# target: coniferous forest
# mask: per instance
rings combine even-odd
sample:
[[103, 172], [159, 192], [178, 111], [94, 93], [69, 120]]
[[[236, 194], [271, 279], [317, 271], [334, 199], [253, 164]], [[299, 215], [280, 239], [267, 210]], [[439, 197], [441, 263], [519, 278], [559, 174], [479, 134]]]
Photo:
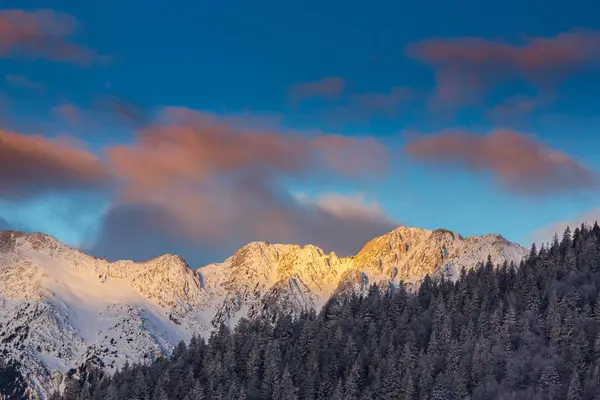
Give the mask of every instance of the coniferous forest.
[[455, 282], [426, 278], [416, 293], [409, 293], [404, 287], [388, 288], [371, 287], [367, 295], [332, 298], [318, 314], [312, 312], [293, 318], [288, 315], [252, 320], [243, 320], [231, 331], [223, 326], [206, 341], [200, 338], [178, 345], [170, 358], [156, 360], [152, 365], [128, 365], [111, 378], [96, 370], [83, 367], [68, 380], [64, 393], [53, 397], [67, 399], [136, 399], [141, 400], [194, 399], [270, 399], [279, 400], [312, 399], [352, 400], [359, 399], [439, 400], [488, 399], [545, 399], [592, 400], [600, 397], [600, 227], [596, 224], [592, 227], [582, 226], [539, 248], [532, 247], [529, 257], [519, 265], [493, 265], [490, 261], [471, 271], [463, 271], [459, 280]]

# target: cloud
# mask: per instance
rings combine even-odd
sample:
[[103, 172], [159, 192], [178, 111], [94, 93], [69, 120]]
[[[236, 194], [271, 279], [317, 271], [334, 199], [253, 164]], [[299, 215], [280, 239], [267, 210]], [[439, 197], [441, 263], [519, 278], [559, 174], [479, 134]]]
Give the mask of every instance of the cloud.
[[[111, 232], [119, 231], [123, 221], [130, 221], [128, 231], [135, 230], [137, 234], [129, 236], [131, 241], [145, 241], [147, 236], [160, 243], [162, 237], [169, 242], [187, 243], [197, 249], [222, 256], [228, 255], [237, 247], [254, 240], [294, 243], [315, 243], [328, 249], [346, 253], [354, 251], [375, 233], [384, 233], [395, 225], [374, 213], [358, 212], [359, 206], [350, 207], [351, 202], [341, 203], [345, 208], [332, 209], [332, 198], [321, 204], [303, 203], [290, 194], [283, 183], [287, 178], [299, 182], [321, 177], [340, 178], [359, 178], [365, 174], [377, 177], [387, 170], [387, 150], [373, 139], [349, 138], [333, 135], [306, 136], [291, 132], [287, 133], [247, 130], [212, 115], [181, 109], [167, 109], [163, 121], [141, 130], [135, 143], [107, 148], [107, 156], [114, 175], [118, 177], [118, 194], [106, 220], [95, 252], [113, 257], [123, 255], [111, 250], [114, 239]], [[140, 246], [141, 255], [158, 249]]]
[[344, 79], [337, 77], [326, 77], [317, 81], [304, 83], [292, 86], [289, 91], [289, 96], [292, 101], [296, 103], [311, 98], [337, 99], [345, 91], [346, 83]]
[[[206, 192], [195, 197], [182, 197], [177, 194], [173, 195], [174, 204], [147, 203], [131, 204], [121, 203], [112, 208], [106, 217], [99, 239], [90, 251], [94, 254], [111, 259], [132, 259], [143, 260], [167, 252], [183, 254], [192, 265], [198, 266], [226, 258], [238, 248], [253, 240], [263, 240], [276, 243], [314, 244], [328, 251], [334, 251], [343, 256], [354, 254], [360, 250], [369, 239], [393, 230], [398, 224], [387, 218], [382, 213], [374, 213], [368, 209], [363, 213], [359, 206], [330, 210], [331, 204], [323, 206], [314, 202], [300, 201], [287, 193], [283, 188], [249, 187], [247, 182], [240, 182], [232, 187], [214, 187], [218, 192]], [[185, 207], [180, 214], [176, 212], [175, 207]]]
[[30, 79], [26, 76], [23, 75], [7, 74], [5, 76], [5, 81], [9, 84], [16, 87], [20, 87], [33, 90], [42, 91], [45, 89], [45, 85], [40, 82], [35, 82]]
[[392, 223], [385, 215], [384, 211], [378, 203], [374, 201], [367, 201], [364, 193], [355, 194], [351, 196], [347, 196], [335, 193], [327, 193], [318, 196], [315, 200], [303, 195], [296, 196], [301, 204], [313, 206], [322, 211], [341, 218], [348, 217], [355, 219], [375, 220]]
[[371, 138], [356, 138], [324, 134], [310, 135], [281, 130], [266, 130], [244, 127], [239, 119], [231, 119], [180, 108], [165, 108], [151, 122], [144, 125], [130, 143], [106, 147], [101, 158], [74, 141], [0, 132], [0, 195], [13, 202], [49, 194], [88, 193], [103, 199], [111, 199], [105, 215], [94, 217], [101, 218], [96, 239], [85, 248], [96, 255], [111, 258], [149, 258], [159, 253], [181, 251], [192, 261], [207, 262], [230, 255], [236, 248], [254, 240], [294, 243], [314, 243], [327, 249], [349, 254], [359, 250], [366, 240], [390, 230], [395, 226], [375, 204], [364, 202], [361, 197], [352, 198], [330, 195], [309, 203], [299, 201], [287, 190], [287, 182], [304, 183], [318, 179], [330, 181], [381, 177], [386, 172], [389, 155], [386, 148]]
[[573, 30], [550, 37], [528, 37], [520, 44], [512, 44], [497, 40], [490, 40], [478, 37], [467, 37], [452, 39], [432, 39], [407, 45], [406, 54], [426, 63], [434, 68], [438, 87], [435, 100], [436, 104], [457, 104], [476, 100], [478, 96], [484, 89], [509, 79], [522, 78], [542, 88], [551, 87], [567, 75], [600, 61], [600, 31]]
[[81, 116], [81, 112], [78, 107], [70, 103], [64, 103], [54, 108], [54, 112], [58, 114], [68, 122], [72, 124], [78, 122]]
[[136, 206], [118, 205], [111, 208], [102, 220], [98, 236], [94, 238], [81, 249], [89, 254], [113, 260], [131, 259], [137, 261], [143, 261], [167, 253], [182, 255], [193, 267], [216, 261], [225, 256], [223, 249], [228, 245], [222, 245], [217, 250], [187, 237], [176, 233], [176, 226], [168, 230], [155, 222], [157, 215], [162, 215], [163, 211], [159, 207], [135, 205]]
[[555, 234], [557, 234], [559, 238], [561, 238], [566, 228], [570, 227], [571, 231], [578, 227], [583, 223], [592, 226], [596, 221], [600, 221], [600, 206], [579, 215], [569, 220], [557, 222], [549, 224], [537, 229], [529, 235], [530, 242], [542, 243], [540, 242], [549, 243], [552, 241]]
[[386, 150], [382, 145], [370, 138], [350, 138], [334, 135], [305, 136], [296, 134], [283, 134], [276, 132], [247, 130], [230, 126], [227, 121], [212, 115], [185, 109], [170, 108], [164, 114], [168, 122], [148, 126], [141, 131], [134, 146], [118, 146], [107, 149], [107, 154], [116, 173], [137, 193], [146, 193], [180, 183], [195, 186], [218, 176], [254, 173], [269, 178], [273, 172], [295, 176], [301, 176], [307, 173], [326, 170], [356, 177], [362, 173], [381, 172], [386, 168]]
[[19, 57], [42, 58], [54, 61], [69, 62], [84, 65], [88, 65], [103, 58], [94, 50], [89, 49], [69, 41], [77, 29], [77, 21], [70, 15], [47, 9], [30, 11], [14, 9], [0, 11], [0, 57]]
[[0, 130], [0, 196], [11, 198], [34, 195], [43, 192], [55, 190], [73, 190], [94, 188], [107, 182], [109, 178], [108, 171], [99, 158], [89, 152], [72, 146], [62, 140], [53, 140], [40, 136], [31, 136], [8, 132]]
[[100, 113], [106, 116], [115, 117], [118, 121], [126, 123], [135, 127], [141, 127], [150, 122], [146, 111], [132, 103], [129, 102], [116, 96], [109, 96], [95, 102], [94, 109], [95, 113]]
[[543, 93], [536, 95], [518, 95], [510, 97], [498, 104], [491, 110], [490, 115], [494, 118], [502, 119], [529, 114], [535, 110], [552, 104], [556, 98], [555, 94], [551, 93]]
[[489, 174], [502, 185], [512, 191], [525, 194], [556, 194], [597, 188], [598, 180], [597, 174], [564, 153], [550, 148], [538, 141], [518, 132], [501, 129], [482, 136], [462, 131], [450, 131], [431, 136], [421, 136], [412, 138], [406, 145], [406, 152], [416, 160], [440, 166], [445, 169], [456, 167]]

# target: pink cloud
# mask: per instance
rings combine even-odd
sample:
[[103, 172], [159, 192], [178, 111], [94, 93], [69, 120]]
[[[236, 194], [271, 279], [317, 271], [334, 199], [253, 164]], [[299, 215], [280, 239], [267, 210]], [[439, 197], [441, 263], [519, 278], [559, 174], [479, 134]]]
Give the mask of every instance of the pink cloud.
[[198, 184], [217, 176], [255, 171], [268, 176], [274, 172], [297, 176], [301, 176], [312, 171], [325, 169], [337, 173], [354, 176], [362, 171], [378, 173], [386, 169], [386, 150], [382, 145], [370, 138], [350, 138], [333, 135], [319, 135], [312, 137], [295, 134], [281, 134], [277, 132], [245, 130], [233, 127], [226, 121], [210, 115], [185, 109], [169, 109], [167, 118], [172, 118], [170, 122], [148, 126], [141, 131], [134, 146], [118, 146], [107, 149], [107, 154], [118, 176], [128, 180], [131, 184], [152, 190], [176, 183]]
[[432, 66], [436, 74], [437, 86], [436, 102], [444, 104], [471, 101], [486, 88], [508, 79], [519, 77], [527, 80], [540, 87], [545, 88], [556, 83], [560, 79], [600, 60], [600, 32], [596, 31], [575, 30], [550, 37], [538, 37], [528, 38], [522, 43], [517, 45], [495, 40], [490, 40], [478, 37], [468, 37], [453, 39], [435, 39], [422, 41], [409, 45], [406, 50], [407, 54]]
[[[113, 198], [94, 251], [97, 255], [137, 257], [116, 252], [126, 238], [130, 246], [149, 256], [155, 250], [167, 251], [163, 243], [185, 243], [197, 249], [225, 254], [246, 243], [255, 240], [297, 243], [316, 243], [328, 249], [347, 254], [357, 251], [368, 239], [393, 229], [396, 223], [384, 217], [384, 213], [359, 199], [345, 199], [333, 196], [304, 204], [290, 194], [285, 183], [290, 180], [299, 184], [316, 179], [328, 180], [365, 178], [376, 179], [386, 172], [389, 155], [385, 147], [372, 138], [355, 138], [324, 134], [307, 134], [245, 127], [239, 118], [231, 119], [185, 109], [169, 108], [163, 110], [157, 119], [141, 128], [131, 143], [106, 147], [102, 158], [88, 150], [81, 142], [63, 138], [51, 139], [0, 131], [0, 193], [16, 200], [49, 191], [92, 190]], [[141, 244], [154, 239], [152, 248]]]
[[597, 188], [598, 181], [597, 174], [566, 154], [548, 147], [542, 143], [518, 132], [501, 129], [482, 136], [462, 131], [450, 131], [431, 136], [422, 136], [411, 139], [406, 146], [407, 153], [417, 160], [439, 166], [445, 169], [457, 167], [490, 174], [494, 179], [509, 189], [517, 192], [529, 194], [549, 194]]
[[[348, 213], [341, 215], [315, 205], [301, 204], [288, 193], [280, 181], [290, 178], [297, 182], [315, 178], [319, 175], [333, 177], [358, 177], [365, 174], [375, 177], [385, 172], [388, 157], [386, 149], [373, 139], [350, 138], [334, 135], [301, 135], [297, 133], [245, 129], [225, 119], [185, 109], [168, 109], [162, 121], [142, 129], [134, 143], [106, 148], [108, 163], [119, 182], [115, 212], [124, 208], [139, 210], [154, 210], [147, 215], [162, 229], [197, 243], [216, 245], [230, 241], [245, 242], [255, 240], [294, 242], [316, 241], [335, 249], [346, 251], [351, 246], [366, 239], [364, 232], [384, 232], [393, 225], [384, 219]], [[353, 228], [351, 234], [359, 238], [345, 245], [333, 237], [332, 228], [349, 223]]]
[[46, 9], [42, 10], [27, 11], [18, 9], [0, 11], [0, 57], [9, 57], [22, 56], [43, 58], [55, 61], [70, 62], [87, 65], [101, 58], [97, 52], [71, 42], [70, 38], [75, 32], [77, 25], [76, 20], [70, 15]]
[[26, 196], [48, 190], [90, 189], [98, 187], [106, 183], [110, 177], [107, 169], [98, 157], [87, 151], [74, 147], [62, 140], [53, 140], [40, 136], [31, 136], [8, 132], [0, 130], [0, 194], [11, 197], [16, 196]]
[[292, 86], [289, 91], [290, 99], [295, 102], [299, 102], [311, 98], [337, 99], [344, 91], [346, 87], [346, 83], [344, 79], [337, 77], [328, 77], [312, 82], [307, 82]]
[[81, 110], [76, 106], [70, 103], [64, 103], [54, 108], [54, 112], [55, 112], [62, 117], [67, 121], [72, 124], [78, 122], [81, 116]]

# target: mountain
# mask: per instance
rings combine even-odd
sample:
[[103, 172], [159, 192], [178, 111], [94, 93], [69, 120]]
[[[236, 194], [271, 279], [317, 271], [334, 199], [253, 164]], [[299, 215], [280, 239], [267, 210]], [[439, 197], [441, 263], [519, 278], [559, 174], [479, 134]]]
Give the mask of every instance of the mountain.
[[493, 263], [517, 262], [525, 256], [526, 250], [496, 234], [466, 238], [449, 231], [401, 227], [371, 241], [355, 256], [343, 258], [312, 245], [285, 245], [256, 242], [246, 245], [222, 263], [208, 265], [193, 271], [181, 257], [169, 254], [141, 263], [126, 261], [111, 262], [86, 255], [42, 233], [27, 234], [11, 231], [0, 232], [0, 352], [5, 360], [14, 360], [32, 391], [44, 397], [60, 385], [65, 373], [85, 363], [92, 363], [112, 373], [126, 363], [147, 362], [166, 354], [181, 340], [187, 341], [195, 334], [206, 336], [220, 322], [232, 325], [242, 317], [282, 311], [294, 313], [323, 305], [331, 295], [366, 289], [372, 283], [396, 285], [401, 281], [416, 283], [428, 274], [456, 279], [461, 267], [471, 268], [491, 255]]
[[[514, 268], [483, 268], [460, 275], [455, 285], [435, 279], [420, 285], [417, 293], [404, 290], [370, 290], [366, 296], [352, 296], [341, 301], [335, 300], [319, 311], [294, 319], [283, 317], [271, 322], [267, 315], [251, 319], [234, 330], [218, 329], [208, 341], [194, 340], [178, 347], [169, 358], [149, 365], [138, 365], [116, 374], [109, 381], [103, 371], [91, 369], [67, 379], [61, 400], [152, 399], [240, 399], [249, 400], [282, 399], [309, 400], [358, 399], [445, 400], [455, 399], [568, 400], [598, 400], [600, 391], [600, 294], [600, 227], [583, 225], [550, 244], [528, 254], [527, 261]], [[498, 241], [498, 237], [485, 237], [475, 240], [479, 244]], [[439, 232], [437, 239], [454, 240], [445, 232]]]

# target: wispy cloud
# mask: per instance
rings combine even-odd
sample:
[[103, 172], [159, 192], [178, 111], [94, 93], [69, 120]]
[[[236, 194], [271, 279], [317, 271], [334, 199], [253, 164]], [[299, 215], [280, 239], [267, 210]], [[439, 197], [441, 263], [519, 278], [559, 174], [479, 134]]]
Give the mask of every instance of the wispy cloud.
[[413, 137], [406, 145], [406, 151], [414, 159], [444, 168], [465, 168], [473, 171], [486, 173], [503, 186], [514, 192], [532, 195], [566, 193], [598, 188], [598, 177], [596, 173], [563, 152], [550, 148], [541, 142], [521, 133], [505, 129], [491, 131], [488, 135], [479, 135], [463, 131], [448, 131], [433, 135]]
[[40, 136], [26, 135], [8, 132], [0, 130], [0, 194], [5, 197], [11, 198], [35, 195], [42, 192], [53, 191], [87, 189], [95, 189], [106, 184], [110, 177], [107, 168], [98, 157], [85, 150], [71, 146], [62, 140], [53, 140]]
[[408, 55], [424, 62], [434, 68], [437, 82], [436, 96], [434, 101], [438, 104], [453, 105], [475, 100], [487, 88], [517, 76], [545, 89], [553, 86], [566, 76], [600, 61], [600, 31], [574, 30], [549, 37], [529, 37], [517, 45], [498, 40], [492, 40], [479, 37], [468, 37], [449, 39], [432, 39], [410, 44], [406, 50]]
[[78, 107], [71, 103], [64, 103], [59, 105], [54, 108], [54, 112], [59, 115], [63, 118], [69, 123], [73, 124], [79, 121], [81, 116], [81, 111]]
[[[242, 126], [240, 121], [182, 108], [165, 108], [150, 122], [144, 125], [130, 144], [106, 147], [100, 156], [70, 141], [50, 140], [43, 137], [4, 133], [0, 137], [0, 186], [9, 191], [14, 199], [48, 191], [101, 191], [102, 195], [114, 198], [93, 252], [109, 256], [123, 256], [113, 251], [123, 239], [122, 232], [130, 234], [128, 242], [148, 240], [152, 234], [148, 230], [152, 225], [163, 243], [183, 242], [212, 251], [219, 249], [227, 252], [252, 240], [267, 240], [275, 242], [314, 243], [345, 254], [357, 251], [366, 240], [393, 228], [394, 223], [384, 217], [383, 212], [361, 199], [330, 195], [308, 203], [300, 201], [288, 191], [285, 181], [306, 182], [321, 179], [331, 181], [369, 178], [376, 179], [386, 172], [389, 155], [385, 147], [372, 138], [356, 138], [330, 134], [303, 134], [289, 131], [263, 130]], [[158, 248], [138, 247], [147, 256]]]
[[[248, 130], [216, 116], [184, 109], [167, 109], [160, 123], [150, 125], [141, 131], [135, 144], [106, 149], [109, 162], [120, 183], [119, 196], [112, 212], [121, 215], [118, 219], [108, 218], [105, 231], [115, 232], [115, 225], [129, 219], [146, 218], [163, 231], [203, 245], [232, 247], [253, 240], [302, 243], [315, 242], [329, 249], [346, 253], [356, 250], [353, 246], [363, 243], [373, 232], [382, 233], [393, 224], [373, 214], [350, 212], [350, 207], [345, 207], [346, 212], [300, 202], [290, 194], [281, 181], [289, 178], [300, 181], [313, 179], [320, 175], [335, 178], [343, 177], [378, 176], [387, 168], [387, 150], [373, 139], [350, 138], [325, 134], [308, 136], [285, 132]], [[343, 226], [346, 233], [343, 238], [332, 233]], [[110, 238], [103, 238], [103, 249], [109, 249]]]
[[47, 9], [29, 11], [18, 9], [0, 10], [0, 57], [18, 57], [41, 58], [57, 61], [75, 63], [81, 65], [89, 65], [95, 62], [109, 59], [100, 55], [96, 51], [74, 43], [71, 39], [77, 29], [77, 21], [71, 15]]

